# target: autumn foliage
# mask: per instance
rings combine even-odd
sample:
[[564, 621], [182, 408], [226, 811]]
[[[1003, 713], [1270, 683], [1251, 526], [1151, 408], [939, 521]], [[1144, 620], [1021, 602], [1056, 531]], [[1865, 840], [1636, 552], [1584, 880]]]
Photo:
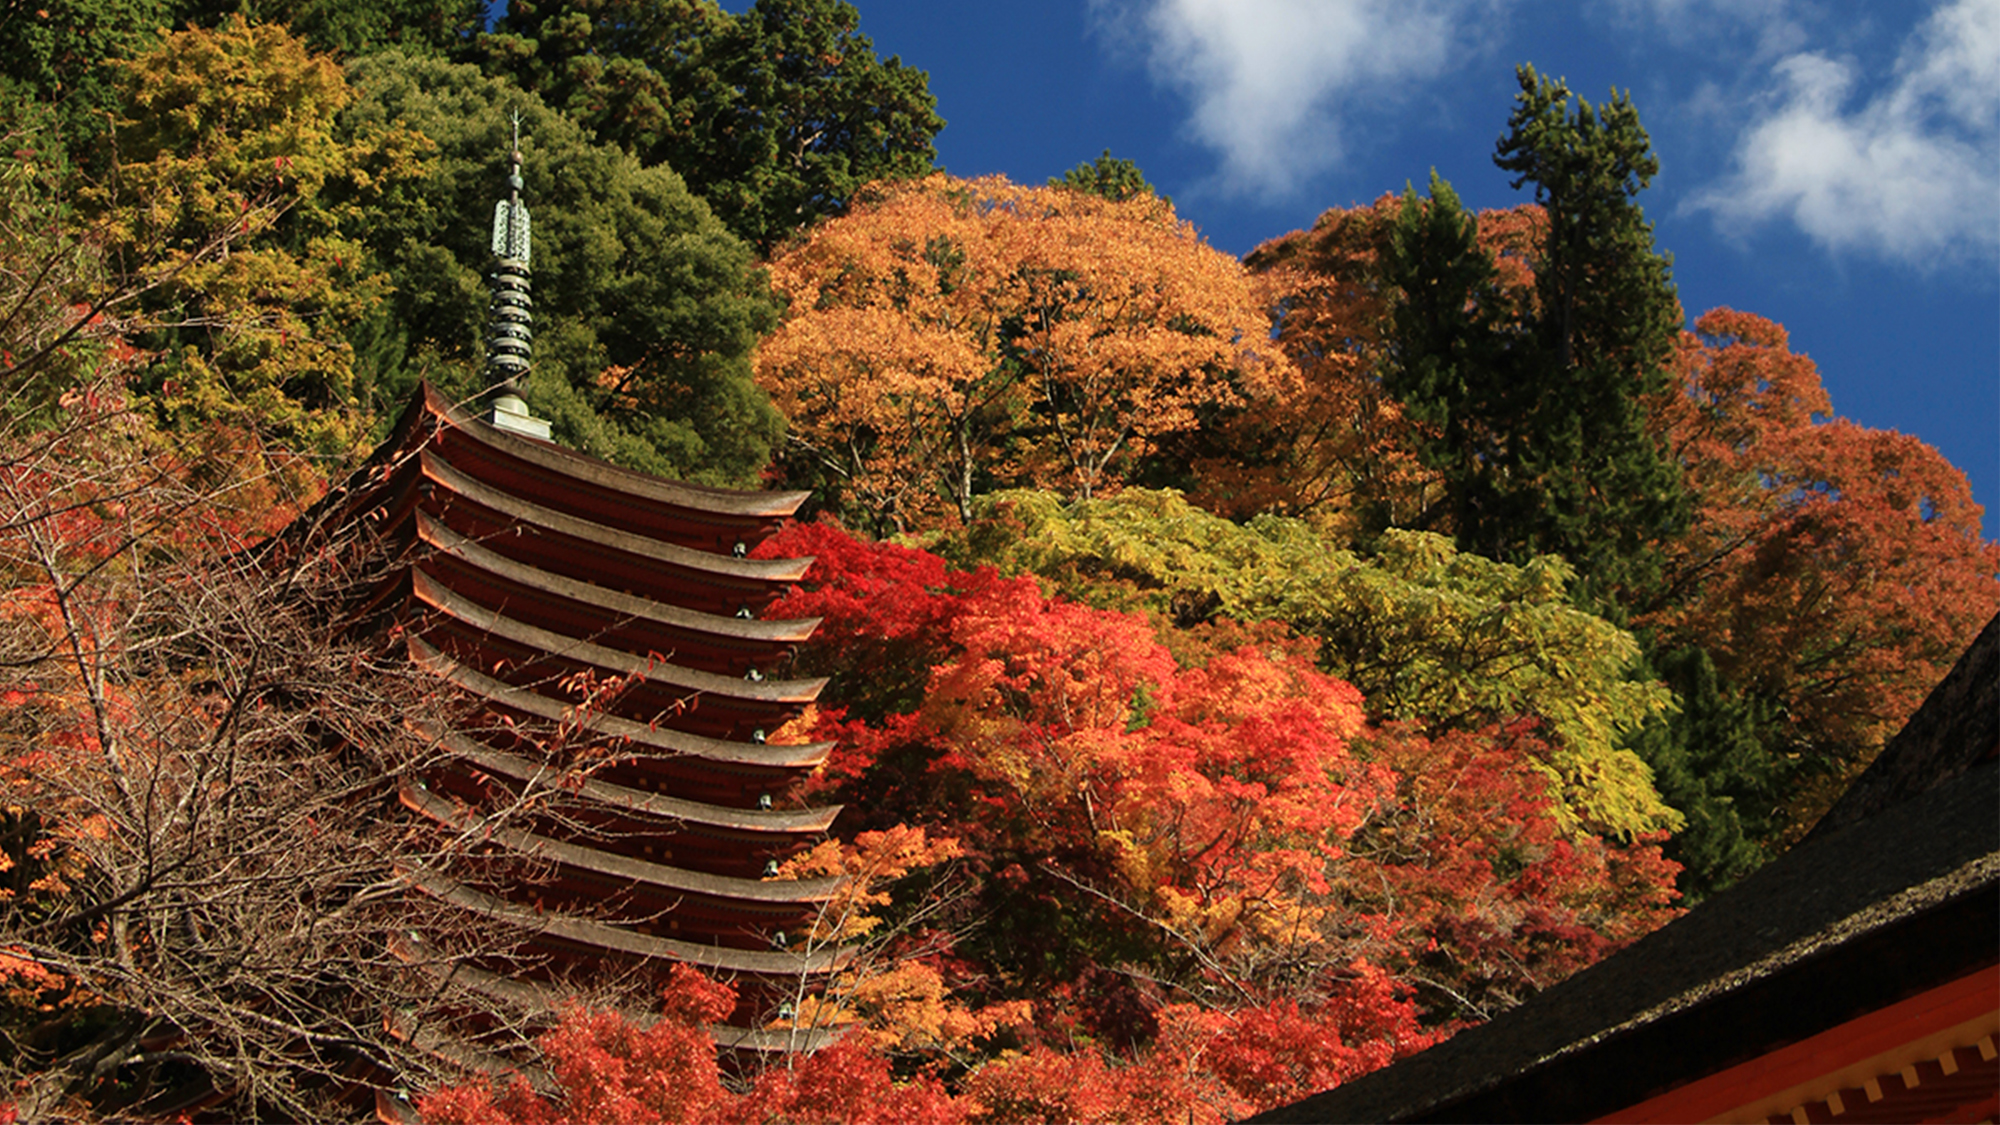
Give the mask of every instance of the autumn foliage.
[[[1420, 731], [1370, 724], [1359, 692], [1315, 667], [1312, 643], [1277, 625], [1179, 630], [1140, 615], [1049, 598], [1029, 579], [949, 569], [926, 551], [860, 542], [824, 524], [795, 526], [768, 549], [817, 555], [822, 570], [784, 609], [823, 616], [821, 659], [852, 706], [822, 711], [819, 732], [841, 744], [820, 783], [865, 822], [928, 824], [961, 840], [970, 913], [991, 920], [955, 944], [951, 967], [969, 996], [1034, 999], [1038, 1036], [1080, 1032], [1135, 1043], [1155, 1034], [1161, 1007], [1189, 999], [1228, 1009], [1288, 998], [1311, 1004], [1364, 965], [1407, 969], [1413, 943], [1447, 942], [1471, 928], [1545, 927], [1553, 959], [1574, 967], [1665, 919], [1673, 871], [1649, 841], [1619, 844], [1565, 826], [1538, 761], [1531, 725], [1457, 732], [1434, 751]], [[1519, 994], [1552, 978], [1528, 977], [1492, 986]], [[1104, 975], [1105, 963], [1145, 967], [1128, 975]], [[1523, 924], [1527, 902], [1545, 914]]]
[[[633, 19], [591, 22], [584, 5], [524, 2], [474, 48], [486, 71], [313, 24], [355, 52], [345, 69], [281, 27], [236, 17], [133, 44], [96, 92], [117, 105], [102, 152], [64, 147], [61, 109], [23, 86], [0, 96], [0, 549], [0, 1120], [146, 1116], [186, 1082], [245, 1114], [322, 1118], [357, 1106], [328, 1092], [393, 1073], [430, 1122], [1226, 1122], [1344, 1082], [1497, 1014], [1651, 931], [1787, 846], [1883, 745], [2000, 604], [2000, 557], [1961, 474], [1921, 441], [1837, 418], [1813, 365], [1769, 319], [1716, 308], [1687, 329], [1635, 196], [1658, 167], [1628, 99], [1588, 115], [1530, 69], [1500, 159], [1539, 202], [1469, 215], [1446, 184], [1329, 212], [1240, 261], [1209, 246], [1131, 164], [1106, 156], [1043, 188], [926, 172], [935, 121], [922, 73], [879, 60], [837, 0], [764, 0], [740, 17], [702, 3], [609, 3]], [[842, 954], [824, 975], [747, 986], [680, 967], [647, 1005], [469, 1012], [388, 952], [412, 919], [493, 961], [511, 955], [404, 887], [398, 870], [482, 846], [407, 832], [393, 776], [423, 753], [405, 720], [444, 696], [389, 649], [350, 644], [325, 612], [345, 561], [260, 555], [423, 377], [472, 393], [493, 164], [518, 107], [537, 222], [538, 366], [526, 395], [564, 443], [636, 468], [812, 489], [815, 513], [757, 549], [817, 563], [769, 617], [822, 619], [791, 671], [830, 683], [776, 741], [830, 740], [826, 764], [780, 802], [845, 805], [832, 833], [767, 875], [839, 881], [791, 943]], [[486, 1075], [451, 1069], [399, 1020], [521, 1032]], [[717, 1052], [714, 1026], [756, 1012], [757, 1030], [817, 1050]], [[858, 132], [804, 130], [811, 105], [835, 108]], [[504, 75], [529, 59], [545, 103]]]
[[[824, 616], [817, 660], [850, 705], [819, 711], [813, 732], [840, 745], [817, 785], [853, 809], [853, 844], [801, 861], [813, 870], [882, 870], [867, 901], [834, 913], [847, 936], [888, 935], [828, 1002], [798, 1006], [790, 1018], [846, 1028], [841, 1046], [745, 1077], [728, 1099], [666, 1103], [628, 1065], [679, 1049], [668, 1031], [635, 1031], [619, 1017], [579, 1013], [541, 1043], [554, 1056], [552, 1090], [455, 1088], [424, 1103], [427, 1116], [450, 1121], [592, 1119], [577, 1107], [629, 1103], [663, 1119], [878, 1120], [1222, 1121], [1283, 1103], [1419, 1049], [1468, 1019], [1484, 1018], [1658, 925], [1672, 914], [1674, 869], [1651, 839], [1622, 844], [1565, 826], [1540, 769], [1534, 721], [1430, 735], [1416, 725], [1370, 723], [1360, 692], [1315, 667], [1312, 643], [1274, 624], [1245, 631], [1210, 625], [1163, 644], [1157, 620], [1046, 595], [1030, 578], [952, 569], [935, 555], [814, 524], [792, 526], [759, 551], [817, 556], [814, 577], [775, 612]], [[920, 860], [948, 870], [949, 878], [917, 877]]]
[[973, 495], [993, 487], [1037, 481], [1083, 497], [1110, 488], [1164, 436], [1195, 430], [1206, 409], [1271, 397], [1293, 374], [1269, 341], [1263, 309], [1240, 263], [1206, 245], [1166, 202], [1148, 193], [1120, 201], [1085, 192], [936, 176], [919, 182], [880, 185], [772, 263], [773, 286], [790, 301], [790, 315], [758, 352], [758, 379], [791, 422], [788, 476], [828, 491], [830, 502], [855, 519], [889, 531], [930, 525], [943, 516], [967, 517]]
[[1964, 475], [1921, 440], [1831, 416], [1831, 406], [1810, 358], [1791, 351], [1785, 328], [1763, 317], [1724, 308], [1707, 312], [1681, 340], [1679, 362], [1685, 389], [1662, 418], [1696, 489], [1696, 521], [1687, 536], [1671, 545], [1675, 595], [1647, 618], [1676, 640], [1706, 644], [1723, 676], [1784, 708], [1783, 737], [1815, 758], [1820, 781], [1799, 795], [1794, 821], [1806, 826], [1908, 717], [2000, 605], [2000, 546], [1981, 538], [1981, 508], [1972, 500]]

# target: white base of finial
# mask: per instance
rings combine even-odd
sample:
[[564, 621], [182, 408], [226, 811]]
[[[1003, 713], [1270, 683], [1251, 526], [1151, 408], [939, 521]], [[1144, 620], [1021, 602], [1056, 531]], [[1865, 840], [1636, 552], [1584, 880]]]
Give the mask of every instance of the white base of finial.
[[543, 440], [550, 440], [551, 422], [531, 416], [524, 401], [516, 395], [508, 394], [496, 399], [488, 420], [495, 428]]

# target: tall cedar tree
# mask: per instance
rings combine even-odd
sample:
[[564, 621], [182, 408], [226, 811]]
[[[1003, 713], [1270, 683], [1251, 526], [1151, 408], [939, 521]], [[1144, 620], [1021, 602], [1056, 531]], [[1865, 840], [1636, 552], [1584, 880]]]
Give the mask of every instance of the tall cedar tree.
[[1460, 545], [1500, 559], [1560, 552], [1578, 568], [1583, 595], [1603, 608], [1648, 598], [1660, 579], [1659, 545], [1686, 530], [1692, 505], [1679, 467], [1648, 428], [1649, 413], [1673, 388], [1669, 369], [1681, 316], [1666, 257], [1654, 250], [1650, 226], [1633, 199], [1659, 170], [1636, 111], [1623, 93], [1598, 109], [1524, 65], [1517, 72], [1522, 91], [1494, 161], [1517, 176], [1514, 187], [1532, 182], [1548, 223], [1534, 260], [1536, 306], [1523, 323], [1453, 325], [1444, 303], [1462, 294], [1476, 311], [1488, 279], [1467, 259], [1479, 255], [1465, 224], [1451, 232], [1447, 207], [1434, 219], [1423, 208], [1407, 207], [1394, 237], [1405, 249], [1426, 251], [1391, 276], [1410, 304], [1430, 303], [1429, 319], [1415, 318], [1422, 330], [1404, 340], [1396, 389], [1411, 411], [1474, 443], [1470, 450], [1441, 449], [1429, 454], [1457, 497]]
[[935, 162], [933, 139], [942, 126], [925, 72], [877, 56], [869, 39], [859, 33], [857, 9], [842, 0], [760, 0], [739, 16], [725, 12], [711, 0], [605, 0], [599, 3], [517, 0], [480, 49], [490, 71], [511, 76], [608, 142], [618, 145], [648, 164], [665, 163], [681, 174], [732, 231], [765, 253], [818, 218], [842, 212], [860, 187], [872, 181], [924, 176]]
[[1407, 415], [1425, 427], [1415, 445], [1425, 466], [1450, 483], [1440, 498], [1409, 515], [1418, 527], [1431, 528], [1447, 517], [1464, 545], [1500, 558], [1510, 552], [1496, 548], [1492, 525], [1498, 515], [1519, 503], [1495, 468], [1522, 459], [1526, 433], [1515, 421], [1533, 408], [1538, 389], [1509, 377], [1509, 364], [1521, 348], [1495, 297], [1499, 276], [1491, 255], [1478, 241], [1478, 222], [1462, 208], [1451, 186], [1433, 170], [1428, 202], [1406, 189], [1398, 215], [1386, 234], [1382, 268], [1399, 295], [1391, 304], [1389, 361], [1383, 374], [1383, 387], [1402, 403]]

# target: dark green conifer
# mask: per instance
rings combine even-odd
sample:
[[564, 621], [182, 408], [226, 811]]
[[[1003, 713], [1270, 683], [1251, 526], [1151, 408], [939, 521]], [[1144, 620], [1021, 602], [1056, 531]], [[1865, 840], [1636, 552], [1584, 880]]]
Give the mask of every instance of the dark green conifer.
[[1058, 177], [1051, 177], [1047, 182], [1049, 187], [1065, 188], [1121, 202], [1143, 195], [1154, 196], [1171, 204], [1171, 198], [1160, 195], [1133, 161], [1113, 157], [1107, 148], [1096, 160], [1080, 164]]
[[748, 360], [758, 338], [776, 323], [776, 307], [749, 248], [727, 231], [672, 171], [593, 140], [584, 129], [532, 96], [467, 66], [391, 49], [353, 62], [348, 75], [361, 96], [342, 121], [359, 132], [401, 121], [437, 145], [426, 176], [354, 218], [353, 233], [378, 254], [395, 290], [359, 343], [384, 417], [420, 376], [467, 398], [481, 390], [481, 340], [487, 321], [485, 282], [494, 186], [505, 182], [514, 113], [519, 112], [526, 199], [534, 209], [536, 365], [523, 382], [524, 398], [565, 444], [643, 471], [738, 485], [753, 482], [782, 434], [783, 420], [751, 378]]
[[1516, 174], [1515, 188], [1531, 183], [1549, 224], [1535, 268], [1538, 308], [1511, 364], [1520, 382], [1513, 399], [1524, 407], [1507, 420], [1517, 437], [1504, 460], [1488, 468], [1493, 490], [1508, 501], [1496, 515], [1460, 529], [1462, 543], [1500, 558], [1559, 552], [1576, 566], [1587, 594], [1606, 609], [1616, 603], [1630, 609], [1650, 598], [1659, 578], [1659, 545], [1686, 528], [1693, 506], [1679, 467], [1648, 424], [1652, 405], [1675, 389], [1668, 362], [1682, 321], [1667, 257], [1654, 249], [1652, 230], [1635, 200], [1659, 169], [1630, 97], [1617, 91], [1601, 108], [1573, 96], [1565, 85], [1524, 66], [1516, 71], [1522, 91], [1495, 156], [1497, 166]]
[[1429, 431], [1420, 438], [1419, 457], [1446, 480], [1445, 494], [1418, 516], [1419, 526], [1436, 527], [1447, 517], [1465, 545], [1486, 545], [1486, 528], [1507, 518], [1504, 507], [1523, 498], [1508, 493], [1492, 470], [1515, 459], [1518, 428], [1511, 423], [1530, 408], [1514, 366], [1518, 352], [1502, 346], [1509, 330], [1497, 290], [1497, 272], [1490, 256], [1477, 242], [1477, 219], [1463, 210], [1452, 186], [1433, 170], [1427, 201], [1408, 188], [1382, 251], [1384, 283], [1394, 292], [1384, 389]]
[[734, 232], [763, 252], [820, 217], [842, 212], [856, 190], [870, 181], [926, 175], [935, 163], [933, 139], [942, 126], [925, 72], [877, 55], [854, 7], [843, 0], [759, 0], [741, 15], [728, 14], [711, 0], [515, 0], [498, 28], [480, 44], [489, 70], [514, 79], [609, 142], [649, 163], [670, 165]]

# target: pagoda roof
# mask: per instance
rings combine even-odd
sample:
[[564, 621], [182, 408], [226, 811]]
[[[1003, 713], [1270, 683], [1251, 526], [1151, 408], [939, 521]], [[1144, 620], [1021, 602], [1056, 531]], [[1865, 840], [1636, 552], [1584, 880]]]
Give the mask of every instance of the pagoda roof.
[[415, 662], [473, 695], [511, 711], [573, 725], [596, 735], [624, 740], [633, 745], [671, 759], [695, 758], [713, 762], [782, 769], [809, 768], [823, 762], [834, 744], [827, 742], [796, 744], [771, 744], [711, 738], [601, 712], [578, 709], [574, 704], [507, 683], [465, 665], [419, 637], [409, 637], [406, 644]]
[[813, 560], [809, 558], [765, 560], [710, 553], [660, 538], [626, 524], [600, 521], [572, 514], [568, 508], [552, 506], [564, 498], [540, 493], [520, 494], [486, 483], [427, 448], [417, 455], [423, 478], [454, 496], [499, 513], [509, 521], [546, 534], [589, 545], [594, 552], [606, 549], [622, 551], [654, 564], [723, 585], [733, 579], [738, 586], [791, 583], [801, 579]]
[[776, 879], [749, 879], [709, 874], [622, 855], [614, 851], [527, 832], [502, 823], [487, 825], [482, 815], [429, 791], [421, 782], [403, 784], [400, 798], [407, 807], [453, 829], [479, 832], [482, 839], [496, 842], [525, 857], [544, 857], [560, 863], [635, 884], [646, 884], [676, 892], [688, 892], [727, 901], [797, 904], [821, 903], [833, 897], [841, 881], [836, 878], [790, 880]]
[[[577, 969], [658, 972], [648, 961], [676, 961], [766, 982], [746, 992], [738, 1016], [755, 1024], [759, 1005], [844, 962], [843, 949], [784, 950], [784, 935], [807, 925], [839, 888], [840, 880], [756, 878], [826, 833], [840, 809], [771, 807], [829, 754], [831, 743], [775, 744], [765, 739], [815, 700], [826, 680], [781, 675], [818, 620], [764, 620], [759, 615], [805, 575], [813, 559], [748, 557], [801, 505], [807, 494], [736, 491], [659, 478], [487, 424], [425, 385], [412, 397], [387, 442], [264, 551], [277, 560], [310, 541], [339, 543], [353, 574], [341, 611], [357, 630], [379, 630], [466, 704], [449, 718], [411, 721], [433, 750], [399, 786], [399, 802], [414, 815], [472, 846], [473, 863], [403, 870], [409, 885], [482, 921], [512, 927], [520, 973], [541, 976], [538, 958]], [[717, 1034], [730, 1047], [760, 1050], [762, 1032], [746, 1026]], [[487, 967], [489, 990], [540, 987], [492, 974]]]
[[557, 658], [632, 677], [682, 695], [691, 702], [698, 697], [719, 698], [730, 702], [803, 705], [815, 700], [826, 679], [776, 680], [733, 677], [682, 667], [654, 654], [643, 656], [520, 621], [495, 608], [484, 606], [461, 594], [434, 575], [418, 569], [411, 575], [416, 598], [443, 614], [488, 635]]
[[[688, 539], [687, 527], [731, 528], [763, 537], [796, 512], [810, 494], [802, 491], [772, 492], [727, 489], [674, 480], [621, 467], [550, 442], [531, 439], [492, 426], [448, 400], [426, 382], [403, 423], [435, 421], [453, 455], [485, 465], [485, 477], [523, 494], [557, 492], [565, 497], [565, 506], [574, 510], [601, 510], [637, 528], [650, 528], [669, 538]], [[418, 409], [431, 416], [429, 420], [407, 417]], [[727, 551], [736, 540], [716, 543]]]
[[[544, 982], [506, 977], [451, 956], [424, 940], [418, 933], [397, 935], [391, 942], [391, 954], [442, 984], [447, 983], [497, 1002], [523, 1014], [552, 1022], [563, 1014], [569, 994]], [[724, 1048], [760, 1052], [817, 1050], [841, 1039], [845, 1029], [837, 1027], [801, 1028], [743, 1028], [719, 1024], [708, 1026], [709, 1034]], [[641, 1028], [650, 1027], [659, 1016], [646, 1008], [620, 1009], [627, 1021]]]
[[[741, 809], [692, 801], [617, 785], [586, 775], [575, 780], [565, 779], [562, 786], [579, 796], [623, 812], [750, 832], [790, 835], [825, 832], [841, 809], [841, 805], [792, 810]], [[524, 783], [549, 773], [549, 766], [497, 749], [458, 732], [430, 735], [442, 749], [489, 772]]]
[[556, 573], [515, 560], [458, 533], [439, 520], [421, 511], [416, 513], [417, 536], [434, 549], [431, 559], [443, 557], [460, 560], [467, 566], [551, 599], [574, 603], [620, 617], [646, 621], [698, 638], [715, 638], [770, 647], [794, 645], [809, 638], [821, 619], [763, 620], [701, 612]]
[[801, 952], [754, 950], [703, 944], [646, 934], [605, 922], [524, 906], [470, 887], [434, 870], [416, 868], [403, 871], [410, 884], [434, 897], [481, 916], [523, 930], [533, 938], [612, 954], [685, 962], [705, 969], [790, 978], [824, 973], [837, 968], [853, 955], [847, 947], [830, 947]]

